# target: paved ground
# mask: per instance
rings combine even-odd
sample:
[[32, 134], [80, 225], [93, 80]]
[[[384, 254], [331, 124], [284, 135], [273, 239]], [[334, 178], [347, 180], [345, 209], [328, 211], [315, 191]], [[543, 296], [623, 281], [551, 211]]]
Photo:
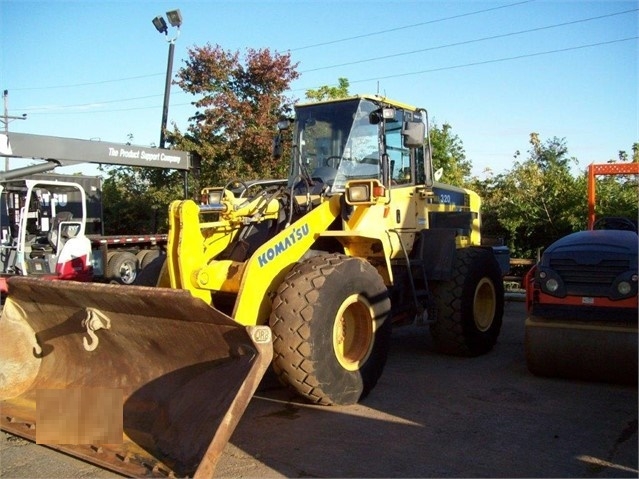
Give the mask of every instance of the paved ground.
[[[508, 302], [500, 341], [493, 352], [480, 358], [467, 359], [442, 356], [433, 353], [427, 329], [401, 328], [394, 332], [392, 351], [385, 372], [372, 394], [361, 404], [351, 407], [327, 408], [304, 405], [291, 398], [270, 376], [265, 379], [236, 430], [218, 465], [217, 475], [223, 477], [607, 477], [638, 477], [637, 388], [632, 387], [533, 377], [526, 369], [523, 350], [524, 308], [521, 302]], [[5, 477], [120, 477], [46, 448], [0, 433], [0, 476]]]

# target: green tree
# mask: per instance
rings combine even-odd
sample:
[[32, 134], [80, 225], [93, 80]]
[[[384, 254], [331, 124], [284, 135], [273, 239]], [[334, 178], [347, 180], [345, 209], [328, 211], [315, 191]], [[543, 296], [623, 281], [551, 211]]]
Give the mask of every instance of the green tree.
[[331, 86], [325, 85], [315, 89], [308, 89], [306, 92], [306, 99], [314, 101], [320, 101], [334, 99], [344, 98], [349, 96], [349, 80], [346, 78], [339, 77], [337, 86]]
[[[136, 233], [140, 234], [163, 233], [167, 231], [168, 206], [171, 201], [183, 197], [184, 193], [182, 185], [182, 173], [147, 168], [133, 167], [114, 167], [109, 169], [108, 176], [103, 183], [102, 197], [105, 234], [115, 235]], [[160, 176], [165, 178], [164, 182], [159, 180]]]
[[465, 150], [462, 142], [458, 135], [452, 132], [452, 126], [446, 122], [440, 127], [434, 122], [430, 126], [430, 139], [432, 151], [433, 167], [434, 171], [442, 169], [442, 176], [440, 181], [457, 186], [463, 186], [468, 184], [471, 176], [472, 162], [466, 158]]
[[[637, 142], [632, 145], [631, 149], [632, 153], [632, 157], [631, 161], [635, 163], [639, 162], [639, 142], [638, 144]], [[618, 160], [621, 162], [625, 162], [629, 161], [628, 154], [625, 150], [620, 150], [618, 156]], [[611, 160], [612, 163], [615, 160]]]
[[491, 211], [505, 235], [513, 257], [535, 257], [538, 248], [543, 248], [558, 238], [583, 227], [586, 220], [586, 207], [583, 197], [585, 190], [584, 182], [573, 177], [570, 171], [570, 165], [577, 160], [568, 156], [568, 151], [565, 140], [555, 137], [543, 143], [537, 133], [531, 133], [529, 157], [521, 161], [517, 160], [512, 169], [485, 182], [481, 189], [484, 194], [484, 211]]
[[509, 231], [500, 223], [496, 206], [502, 199], [503, 201], [500, 188], [501, 176], [497, 177], [491, 174], [485, 179], [480, 180], [475, 176], [466, 186], [477, 193], [481, 199], [482, 203], [481, 210], [481, 230], [483, 239], [490, 238], [500, 239], [504, 241], [509, 237]]

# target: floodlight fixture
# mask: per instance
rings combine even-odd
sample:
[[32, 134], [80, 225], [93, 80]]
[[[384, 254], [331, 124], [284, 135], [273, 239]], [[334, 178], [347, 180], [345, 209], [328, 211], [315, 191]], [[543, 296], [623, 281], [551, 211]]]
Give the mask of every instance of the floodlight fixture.
[[168, 27], [166, 23], [166, 22], [162, 16], [156, 16], [152, 21], [153, 24], [159, 33], [169, 34], [168, 33]]
[[179, 9], [174, 9], [176, 10], [167, 11], [166, 14], [168, 20], [171, 25], [171, 26], [179, 28], [181, 26], [182, 22], [182, 18], [181, 13]]

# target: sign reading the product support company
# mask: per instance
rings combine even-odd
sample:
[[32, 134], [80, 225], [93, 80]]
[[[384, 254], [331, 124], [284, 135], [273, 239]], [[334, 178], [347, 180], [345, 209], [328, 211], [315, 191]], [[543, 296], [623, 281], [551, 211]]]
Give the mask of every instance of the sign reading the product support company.
[[143, 148], [132, 148], [134, 149], [108, 147], [108, 153], [109, 157], [124, 158], [139, 159], [150, 162], [170, 163], [180, 163], [181, 159], [180, 156], [173, 154], [173, 152], [169, 150], [165, 152], [154, 149], [150, 151]]
[[10, 157], [29, 158], [49, 160], [54, 160], [64, 165], [83, 163], [95, 163], [117, 165], [153, 167], [187, 170], [191, 167], [189, 153], [182, 151], [138, 146], [123, 144], [48, 136], [17, 133], [10, 132], [4, 142], [0, 140], [2, 154]]

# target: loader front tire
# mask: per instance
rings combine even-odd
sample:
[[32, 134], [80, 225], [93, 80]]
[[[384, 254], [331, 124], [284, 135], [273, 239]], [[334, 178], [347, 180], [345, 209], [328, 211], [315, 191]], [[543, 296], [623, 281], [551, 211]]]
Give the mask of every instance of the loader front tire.
[[457, 250], [452, 280], [434, 283], [431, 288], [434, 295], [436, 306], [436, 317], [430, 328], [435, 347], [438, 351], [447, 354], [462, 356], [476, 356], [487, 353], [494, 347], [501, 329], [504, 306], [504, 291], [500, 268], [491, 251], [485, 248], [470, 247]]
[[375, 268], [366, 261], [337, 254], [323, 254], [306, 259], [293, 267], [280, 286], [274, 299], [270, 323], [274, 335], [273, 346], [274, 350], [273, 369], [281, 381], [311, 402], [326, 405], [346, 405], [356, 403], [372, 390], [382, 373], [388, 353], [391, 331], [389, 315], [390, 303], [386, 286]]

